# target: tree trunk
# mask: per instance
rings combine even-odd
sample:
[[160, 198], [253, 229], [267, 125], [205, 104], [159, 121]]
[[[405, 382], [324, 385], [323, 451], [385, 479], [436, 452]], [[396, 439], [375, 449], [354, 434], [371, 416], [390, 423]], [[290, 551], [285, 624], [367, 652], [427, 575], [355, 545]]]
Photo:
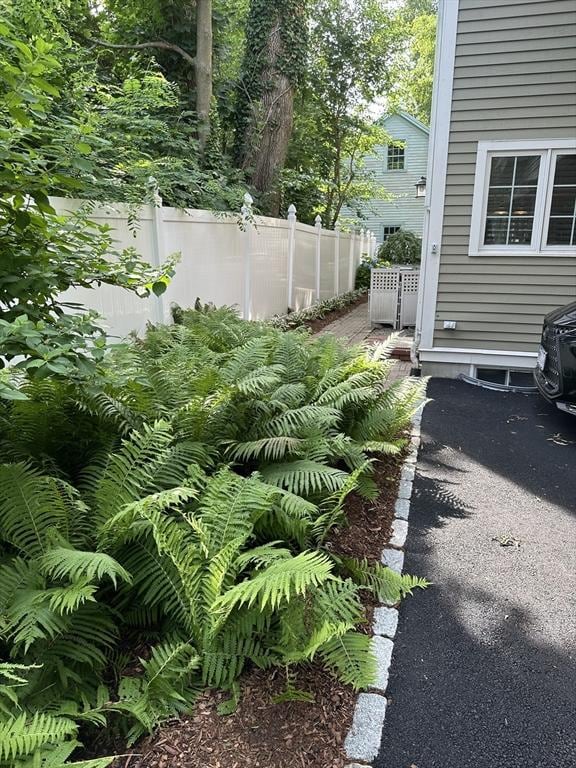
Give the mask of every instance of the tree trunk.
[[284, 52], [281, 31], [281, 20], [279, 14], [271, 28], [266, 47], [265, 62], [262, 73], [263, 93], [262, 98], [251, 106], [251, 115], [244, 144], [248, 149], [243, 162], [243, 167], [251, 171], [251, 183], [258, 192], [268, 196], [266, 207], [271, 215], [277, 216], [279, 212], [280, 198], [277, 183], [279, 175], [284, 166], [293, 127], [294, 87], [288, 76], [279, 70], [278, 63]]
[[200, 151], [203, 156], [210, 134], [210, 114], [212, 98], [212, 53], [213, 41], [212, 18], [212, 0], [196, 0], [196, 36], [197, 40], [196, 61], [196, 107], [198, 119], [198, 135]]

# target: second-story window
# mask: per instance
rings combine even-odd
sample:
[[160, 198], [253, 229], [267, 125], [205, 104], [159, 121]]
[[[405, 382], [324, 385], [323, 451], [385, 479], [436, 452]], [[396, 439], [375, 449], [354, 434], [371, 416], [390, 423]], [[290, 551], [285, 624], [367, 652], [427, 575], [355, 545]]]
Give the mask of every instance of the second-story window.
[[404, 170], [405, 166], [405, 142], [402, 146], [396, 145], [388, 145], [387, 152], [387, 170]]

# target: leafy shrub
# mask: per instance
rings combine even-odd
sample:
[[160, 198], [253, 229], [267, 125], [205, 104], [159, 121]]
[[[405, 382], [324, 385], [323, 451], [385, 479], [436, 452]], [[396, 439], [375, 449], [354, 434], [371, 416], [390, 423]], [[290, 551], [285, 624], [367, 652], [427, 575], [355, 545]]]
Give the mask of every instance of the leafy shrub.
[[370, 288], [371, 276], [371, 269], [376, 266], [383, 266], [380, 264], [376, 263], [371, 259], [363, 258], [356, 271], [355, 284], [355, 290], [367, 290]]
[[424, 581], [333, 555], [323, 545], [332, 528], [344, 522], [344, 501], [352, 489], [370, 498], [376, 492], [371, 472], [378, 453], [397, 453], [404, 443], [401, 434], [421, 394], [419, 385], [407, 382], [384, 385], [389, 365], [384, 347], [368, 353], [344, 348], [332, 337], [313, 338], [302, 332], [282, 332], [267, 324], [242, 322], [230, 309], [207, 309], [182, 313], [182, 325], [150, 329], [145, 340], [115, 350], [108, 361], [103, 388], [91, 390], [51, 380], [31, 381], [20, 390], [25, 399], [0, 403], [0, 450], [6, 463], [0, 466], [0, 647], [7, 662], [0, 665], [0, 767], [65, 764], [103, 768], [109, 760], [66, 763], [86, 727], [121, 728], [131, 742], [165, 719], [189, 708], [204, 685], [230, 687], [247, 664], [285, 666], [318, 658], [345, 682], [359, 689], [371, 683], [375, 670], [367, 636], [355, 630], [364, 617], [359, 591], [367, 587], [381, 599], [396, 601]]
[[384, 243], [379, 247], [377, 255], [379, 261], [388, 262], [393, 265], [398, 264], [416, 264], [420, 262], [421, 256], [421, 239], [411, 232], [399, 230], [388, 237]]
[[326, 315], [335, 310], [342, 309], [358, 300], [366, 291], [361, 289], [352, 291], [321, 301], [317, 302], [309, 307], [283, 315], [276, 316], [269, 321], [269, 324], [276, 328], [284, 330], [289, 330], [306, 326], [306, 324], [315, 320], [324, 318]]

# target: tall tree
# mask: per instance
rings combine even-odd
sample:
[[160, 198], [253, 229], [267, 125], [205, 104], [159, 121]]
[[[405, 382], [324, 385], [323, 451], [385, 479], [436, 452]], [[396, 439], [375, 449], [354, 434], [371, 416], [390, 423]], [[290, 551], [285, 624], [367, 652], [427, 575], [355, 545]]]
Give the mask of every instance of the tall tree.
[[405, 4], [398, 11], [394, 21], [395, 33], [401, 42], [392, 58], [390, 66], [390, 76], [391, 88], [388, 100], [390, 109], [402, 109], [413, 115], [426, 124], [430, 123], [430, 118], [434, 67], [437, 9], [437, 0], [406, 0]]
[[195, 62], [196, 82], [196, 109], [198, 117], [198, 132], [200, 152], [204, 156], [210, 133], [210, 118], [213, 88], [212, 81], [213, 66], [212, 59], [213, 53], [212, 0], [196, 0], [196, 58]]
[[[113, 13], [112, 19], [106, 14], [106, 7], [102, 7], [103, 25], [112, 38], [93, 40], [97, 44], [117, 50], [149, 50], [168, 56], [169, 69], [184, 80], [197, 114], [197, 129], [200, 152], [203, 156], [209, 138], [213, 88], [213, 0], [189, 0], [165, 4], [157, 0], [147, 7], [111, 0], [110, 7]], [[179, 65], [174, 65], [173, 56], [179, 58]]]
[[291, 146], [287, 171], [284, 175], [286, 202], [295, 201], [301, 218], [309, 220], [320, 212], [326, 226], [334, 226], [343, 206], [374, 195], [376, 190], [362, 167], [362, 158], [385, 140], [384, 132], [374, 121], [374, 104], [386, 93], [388, 84], [387, 64], [394, 42], [389, 14], [378, 0], [315, 0], [305, 84], [298, 98], [294, 140]]
[[252, 0], [247, 21], [245, 51], [237, 94], [237, 132], [235, 153], [238, 162], [248, 173], [251, 183], [261, 196], [261, 206], [274, 216], [278, 214], [280, 202], [278, 186], [279, 176], [284, 166], [292, 133], [295, 90], [302, 77], [306, 62], [308, 0]]

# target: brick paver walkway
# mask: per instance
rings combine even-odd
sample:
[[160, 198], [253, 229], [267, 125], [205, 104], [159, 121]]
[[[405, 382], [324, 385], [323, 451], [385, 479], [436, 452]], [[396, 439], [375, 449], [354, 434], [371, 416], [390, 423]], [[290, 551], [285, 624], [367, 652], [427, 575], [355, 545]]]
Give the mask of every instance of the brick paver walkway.
[[[368, 313], [368, 303], [362, 303], [351, 311], [323, 328], [318, 334], [329, 333], [346, 340], [349, 345], [359, 344], [365, 342], [381, 343], [391, 336], [394, 332], [391, 327], [380, 326], [374, 329], [370, 325]], [[411, 366], [410, 361], [397, 359], [388, 379], [391, 382], [410, 376]], [[398, 346], [409, 349], [412, 342], [412, 335], [410, 331], [404, 330], [399, 338]]]

